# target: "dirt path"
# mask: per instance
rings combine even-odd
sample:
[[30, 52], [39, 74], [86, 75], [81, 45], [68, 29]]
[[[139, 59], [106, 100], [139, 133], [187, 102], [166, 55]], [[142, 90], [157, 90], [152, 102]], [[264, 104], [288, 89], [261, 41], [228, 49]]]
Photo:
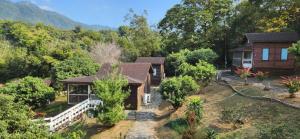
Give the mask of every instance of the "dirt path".
[[142, 106], [141, 110], [137, 111], [133, 111], [129, 113], [128, 117], [134, 117], [135, 120], [132, 127], [129, 131], [126, 136], [126, 139], [157, 139], [155, 128], [157, 126], [158, 122], [155, 120], [156, 112], [157, 111], [159, 106], [162, 101], [161, 96], [159, 92], [157, 92], [157, 88], [152, 88], [151, 91], [151, 97], [152, 103], [148, 105], [144, 106]]

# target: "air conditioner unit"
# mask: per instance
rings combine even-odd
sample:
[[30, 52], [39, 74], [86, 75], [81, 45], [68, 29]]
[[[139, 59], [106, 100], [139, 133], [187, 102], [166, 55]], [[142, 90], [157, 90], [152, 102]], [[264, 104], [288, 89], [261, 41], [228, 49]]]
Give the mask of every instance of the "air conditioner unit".
[[147, 104], [151, 103], [151, 94], [144, 94], [144, 104]]

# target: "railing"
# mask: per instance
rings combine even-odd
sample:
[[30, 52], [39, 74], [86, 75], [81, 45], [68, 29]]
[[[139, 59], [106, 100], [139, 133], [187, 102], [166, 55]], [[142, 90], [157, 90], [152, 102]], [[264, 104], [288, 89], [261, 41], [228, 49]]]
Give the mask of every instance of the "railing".
[[63, 127], [66, 127], [72, 123], [72, 121], [75, 121], [79, 119], [83, 113], [90, 109], [95, 109], [97, 105], [102, 105], [102, 101], [101, 100], [91, 99], [87, 99], [83, 101], [70, 108], [59, 114], [53, 117], [43, 119], [46, 121], [50, 131], [55, 131]]

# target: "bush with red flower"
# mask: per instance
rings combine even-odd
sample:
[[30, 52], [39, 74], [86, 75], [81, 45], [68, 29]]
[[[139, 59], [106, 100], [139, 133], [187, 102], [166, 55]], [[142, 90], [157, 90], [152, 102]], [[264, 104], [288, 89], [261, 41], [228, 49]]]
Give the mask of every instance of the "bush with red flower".
[[295, 93], [299, 91], [300, 89], [300, 77], [296, 76], [297, 77], [280, 77], [282, 78], [282, 82], [281, 83], [287, 87], [290, 94], [290, 97], [293, 98], [295, 97]]
[[245, 80], [245, 85], [249, 84], [247, 83], [248, 79], [248, 77], [252, 75], [251, 68], [239, 68], [235, 70], [235, 73], [239, 75], [240, 77], [241, 78]]

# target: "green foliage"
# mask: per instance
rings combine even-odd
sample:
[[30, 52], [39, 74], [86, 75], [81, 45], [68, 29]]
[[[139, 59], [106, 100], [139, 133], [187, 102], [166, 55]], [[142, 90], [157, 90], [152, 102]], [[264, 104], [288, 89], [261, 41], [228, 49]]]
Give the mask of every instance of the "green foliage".
[[160, 88], [160, 93], [162, 94], [163, 98], [167, 100], [172, 103], [172, 105], [176, 108], [180, 107], [184, 101], [186, 96], [195, 92], [199, 88], [198, 84], [194, 81], [192, 77], [186, 76], [182, 76], [178, 77], [171, 77], [173, 78], [166, 79], [161, 83]]
[[123, 51], [123, 60], [126, 61], [134, 61], [137, 57], [142, 56], [149, 56], [156, 55], [160, 52], [161, 46], [161, 39], [159, 34], [150, 28], [144, 15], [139, 15], [135, 14], [131, 9], [130, 12], [127, 16], [125, 20], [129, 20], [129, 26], [121, 26], [119, 29], [120, 40], [119, 38], [118, 43], [124, 50]]
[[[91, 58], [84, 56], [75, 56], [65, 60], [54, 66], [53, 73], [53, 77], [56, 82], [56, 83], [61, 80], [73, 77], [77, 77], [83, 75], [85, 75], [86, 76], [95, 74], [99, 68], [99, 65], [92, 61]], [[57, 87], [59, 87], [58, 85]]]
[[159, 24], [159, 28], [163, 37], [163, 40], [165, 44], [164, 50], [168, 53], [177, 52], [181, 49], [186, 48], [192, 50], [200, 48], [204, 48], [211, 47], [213, 42], [216, 38], [220, 38], [220, 35], [214, 32], [221, 30], [222, 33], [222, 19], [224, 19], [230, 10], [231, 4], [231, 0], [213, 0], [208, 2], [201, 0], [184, 0], [179, 4], [177, 4], [167, 11], [165, 17], [161, 20]]
[[199, 61], [200, 60], [205, 61], [209, 63], [213, 63], [217, 57], [217, 54], [212, 50], [208, 48], [206, 49], [202, 49], [201, 47], [201, 49], [190, 51], [186, 49], [184, 49], [176, 53], [169, 54], [166, 58], [166, 74], [169, 76], [179, 75], [181, 74], [180, 71], [179, 71], [182, 64], [187, 63], [190, 65], [196, 65]]
[[51, 138], [50, 134], [47, 129], [43, 126], [38, 126], [36, 122], [31, 121], [31, 119], [33, 115], [33, 113], [28, 106], [20, 102], [14, 102], [14, 98], [10, 96], [6, 95], [0, 94], [0, 138], [5, 139], [17, 139], [38, 138]]
[[212, 49], [206, 48], [207, 49], [202, 48], [200, 49], [199, 49], [192, 51], [186, 55], [186, 59], [187, 63], [190, 63], [192, 65], [196, 65], [196, 62], [197, 64], [199, 60], [202, 60], [212, 64], [213, 62], [214, 64], [214, 62], [218, 56]]
[[190, 51], [186, 49], [183, 50], [179, 51], [181, 52], [169, 54], [166, 58], [166, 72], [167, 76], [171, 76], [178, 75], [178, 70], [179, 66], [185, 62], [186, 60], [186, 55], [191, 52]]
[[98, 114], [98, 120], [103, 124], [108, 126], [112, 126], [125, 118], [124, 109], [124, 100], [129, 96], [129, 92], [123, 89], [128, 86], [128, 83], [126, 79], [119, 75], [112, 75], [106, 79], [102, 80], [97, 80], [99, 81], [94, 82], [93, 90], [98, 98], [103, 101], [103, 105], [99, 105], [98, 108], [99, 113]]
[[49, 102], [52, 100], [54, 100], [55, 96], [53, 88], [47, 86], [42, 79], [34, 77], [28, 76], [15, 82], [7, 83], [4, 88], [0, 88], [0, 93], [3, 94], [8, 94], [14, 96], [16, 102], [21, 102], [26, 104], [34, 108], [36, 108], [44, 106]]
[[210, 128], [208, 128], [206, 132], [206, 139], [219, 139], [218, 134], [214, 129]]
[[187, 130], [188, 126], [188, 124], [186, 120], [181, 118], [177, 119], [176, 119], [168, 122], [165, 126], [175, 131], [180, 134], [182, 134]]
[[203, 110], [203, 101], [199, 98], [201, 97], [194, 97], [188, 100], [187, 108], [187, 111], [188, 113], [191, 112], [195, 113], [196, 122], [199, 123], [200, 123], [201, 118], [202, 120]]
[[295, 95], [294, 94], [300, 90], [300, 77], [295, 76], [297, 77], [282, 77], [282, 81], [281, 83], [287, 87], [290, 94], [290, 97], [295, 97]]
[[298, 42], [293, 44], [292, 47], [291, 47], [288, 49], [290, 53], [294, 54], [297, 58], [299, 63], [300, 61], [300, 41], [298, 41]]
[[216, 74], [216, 69], [213, 65], [201, 60], [199, 60], [199, 62], [194, 66], [187, 63], [184, 63], [179, 66], [179, 71], [180, 75], [186, 76], [185, 75], [193, 77], [196, 81], [200, 82], [200, 81], [204, 83], [210, 82]]

